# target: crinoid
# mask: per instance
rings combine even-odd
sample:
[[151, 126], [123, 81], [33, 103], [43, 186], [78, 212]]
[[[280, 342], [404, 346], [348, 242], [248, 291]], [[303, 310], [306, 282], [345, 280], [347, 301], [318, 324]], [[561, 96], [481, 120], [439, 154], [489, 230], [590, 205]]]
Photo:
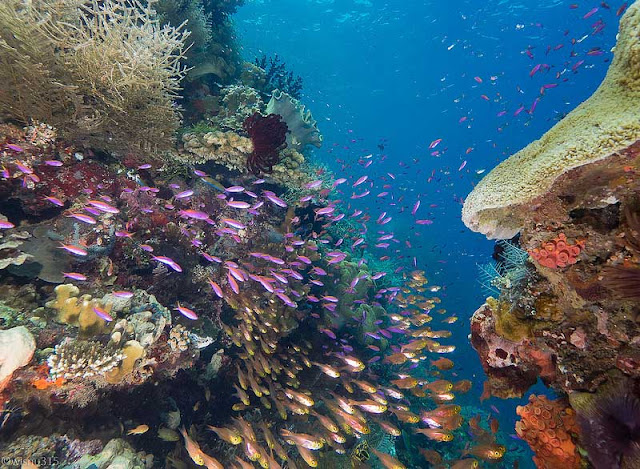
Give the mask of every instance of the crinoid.
[[286, 138], [288, 130], [287, 124], [283, 121], [281, 116], [276, 114], [270, 114], [266, 116], [262, 116], [259, 112], [256, 112], [244, 121], [243, 126], [245, 130], [249, 135], [253, 144], [253, 150], [247, 159], [247, 169], [254, 174], [271, 172], [274, 165], [278, 163], [279, 159], [279, 152], [287, 147]]

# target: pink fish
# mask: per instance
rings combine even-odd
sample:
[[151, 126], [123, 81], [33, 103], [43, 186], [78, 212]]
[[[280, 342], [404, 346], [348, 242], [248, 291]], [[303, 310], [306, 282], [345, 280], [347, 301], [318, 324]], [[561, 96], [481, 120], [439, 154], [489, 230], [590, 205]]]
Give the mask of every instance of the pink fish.
[[60, 248], [65, 250], [73, 254], [80, 256], [84, 256], [88, 255], [88, 251], [83, 248], [78, 246], [67, 244], [61, 244]]
[[432, 220], [426, 219], [419, 219], [415, 221], [416, 224], [421, 225], [430, 225], [434, 222]]
[[150, 164], [141, 164], [143, 165], [139, 165], [138, 168], [140, 170], [144, 170], [152, 168], [152, 165]]
[[194, 194], [194, 191], [192, 190], [185, 190], [175, 195], [175, 198], [178, 199], [188, 198]]
[[44, 163], [49, 166], [55, 167], [59, 167], [63, 165], [64, 164], [60, 161], [56, 160], [46, 160]]
[[278, 206], [285, 208], [288, 206], [286, 202], [278, 197], [273, 192], [269, 191], [263, 191], [263, 195], [264, 195], [266, 199]]
[[428, 148], [431, 149], [433, 149], [441, 143], [442, 139], [440, 138], [431, 142]]
[[543, 64], [536, 64], [532, 69], [529, 74], [530, 77], [534, 77], [532, 76], [539, 71], [542, 65]]
[[316, 180], [312, 182], [305, 184], [304, 188], [305, 187], [307, 189], [312, 189], [317, 188], [321, 186], [323, 182], [322, 180]]
[[214, 292], [219, 298], [223, 298], [223, 293], [221, 287], [214, 281], [210, 279], [207, 279], [208, 282]]
[[355, 187], [365, 182], [368, 178], [368, 176], [366, 175], [362, 176], [351, 186], [354, 187]]
[[324, 215], [329, 214], [334, 212], [335, 208], [336, 207], [322, 207], [324, 208], [317, 209], [315, 210], [316, 216], [319, 215]]
[[10, 229], [15, 227], [16, 226], [12, 223], [8, 221], [4, 220], [0, 220], [0, 229]]
[[15, 164], [22, 173], [27, 174], [33, 174], [33, 170], [20, 161], [16, 161]]
[[65, 216], [69, 218], [74, 218], [78, 220], [88, 224], [92, 224], [92, 225], [97, 223], [96, 219], [88, 215], [77, 213], [71, 213]]
[[464, 160], [460, 166], [458, 170], [459, 171], [460, 171], [466, 166], [467, 162], [467, 160]]
[[193, 320], [197, 320], [198, 318], [197, 314], [192, 310], [186, 307], [180, 305], [179, 301], [176, 308], [173, 308], [189, 319]]
[[6, 147], [11, 150], [16, 152], [20, 152], [24, 151], [23, 148], [17, 145], [13, 144], [6, 144]]
[[539, 101], [539, 98], [536, 98], [533, 102], [531, 107], [529, 111], [528, 110], [529, 114], [533, 114], [533, 113], [535, 110]]
[[325, 334], [332, 339], [336, 340], [337, 338], [336, 334], [332, 331], [328, 329], [324, 328], [322, 328], [317, 330]]
[[152, 259], [157, 261], [168, 266], [174, 270], [174, 271], [181, 272], [183, 271], [180, 265], [172, 259], [168, 257], [164, 256], [152, 256]]
[[127, 299], [133, 297], [134, 294], [132, 292], [126, 291], [115, 291], [112, 293], [114, 297]]
[[246, 209], [252, 206], [251, 205], [251, 204], [241, 201], [228, 201], [226, 205], [233, 208], [242, 209]]
[[583, 19], [586, 19], [590, 17], [596, 13], [599, 9], [598, 7], [594, 7], [583, 16]]
[[89, 199], [88, 204], [96, 208], [101, 211], [108, 213], [116, 214], [119, 213], [119, 209], [108, 204], [102, 201], [94, 200], [90, 200]]
[[229, 271], [228, 273], [227, 271], [227, 279], [229, 284], [231, 288], [234, 293], [239, 294], [239, 287], [236, 281]]
[[143, 250], [147, 252], [153, 252], [154, 250], [155, 249], [151, 246], [147, 244], [141, 244], [140, 247]]
[[231, 186], [227, 188], [226, 187], [225, 192], [234, 193], [240, 193], [246, 190], [245, 189], [245, 188], [241, 186]]
[[412, 215], [415, 215], [417, 211], [420, 206], [421, 202], [419, 199], [414, 205], [411, 212]]
[[514, 117], [519, 115], [525, 108], [522, 104], [514, 113], [513, 115]]
[[88, 280], [86, 276], [80, 273], [74, 272], [63, 272], [62, 271], [63, 277], [72, 279], [74, 280], [83, 281]]
[[357, 195], [355, 194], [354, 193], [351, 197], [351, 199], [356, 199], [361, 198], [367, 196], [370, 192], [371, 191], [367, 190], [362, 193]]
[[198, 220], [208, 220], [210, 216], [206, 213], [201, 211], [190, 209], [186, 209], [188, 210], [181, 210], [178, 212], [182, 217], [195, 219]]
[[219, 221], [221, 221], [229, 226], [233, 228], [239, 229], [245, 229], [246, 227], [245, 225], [233, 219], [225, 218], [223, 218]]
[[61, 206], [60, 207], [64, 206], [64, 203], [59, 199], [55, 197], [49, 196], [45, 196], [43, 199], [57, 206]]
[[92, 309], [95, 314], [102, 319], [108, 322], [109, 322], [113, 321], [113, 317], [108, 314], [104, 309], [98, 306], [94, 306]]

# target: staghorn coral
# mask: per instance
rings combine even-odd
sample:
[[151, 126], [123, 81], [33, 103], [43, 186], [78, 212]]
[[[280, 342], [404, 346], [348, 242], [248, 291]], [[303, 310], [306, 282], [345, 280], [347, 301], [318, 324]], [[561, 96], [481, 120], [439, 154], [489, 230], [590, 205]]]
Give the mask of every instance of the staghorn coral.
[[463, 222], [471, 229], [482, 233], [491, 238], [512, 238], [531, 217], [541, 216], [541, 222], [547, 213], [532, 211], [543, 199], [549, 199], [551, 190], [558, 181], [581, 167], [606, 160], [610, 163], [640, 138], [640, 50], [637, 46], [637, 37], [640, 30], [640, 4], [636, 2], [630, 5], [622, 18], [613, 60], [604, 81], [592, 96], [559, 122], [540, 139], [532, 143], [499, 165], [484, 178], [480, 182], [466, 199], [462, 213]]
[[312, 145], [318, 148], [322, 145], [323, 138], [319, 131], [317, 124], [310, 111], [305, 109], [304, 105], [286, 93], [275, 89], [266, 108], [266, 114], [276, 114], [281, 115], [289, 130], [287, 137], [287, 146], [296, 150], [302, 151], [306, 145]]
[[47, 122], [57, 128], [64, 136], [107, 150], [125, 150], [132, 147], [160, 150], [171, 147], [173, 135], [179, 126], [180, 116], [174, 102], [185, 71], [180, 65], [188, 33], [169, 26], [160, 27], [150, 3], [134, 0], [36, 0], [32, 2], [7, 0], [0, 3], [0, 76], [5, 92], [0, 95], [0, 106], [6, 115], [26, 123], [33, 119]]
[[288, 129], [287, 124], [282, 120], [282, 116], [270, 113], [266, 116], [262, 116], [259, 112], [255, 112], [244, 120], [243, 128], [249, 135], [253, 144], [253, 150], [247, 158], [247, 170], [254, 174], [267, 173], [272, 171], [273, 166], [279, 162], [280, 156], [280, 151], [287, 147], [286, 141]]
[[560, 400], [550, 400], [545, 396], [530, 395], [527, 406], [518, 406], [516, 412], [522, 419], [516, 423], [516, 434], [527, 442], [535, 454], [533, 459], [537, 467], [541, 469], [555, 469], [559, 468], [572, 469], [577, 469], [581, 467], [581, 459], [572, 437], [578, 430], [574, 411]]
[[78, 378], [84, 379], [103, 375], [115, 368], [126, 357], [115, 346], [109, 345], [105, 346], [97, 341], [74, 340], [68, 339], [55, 347], [53, 352], [47, 359], [47, 363], [51, 379], [55, 381], [60, 378], [67, 380], [72, 380]]

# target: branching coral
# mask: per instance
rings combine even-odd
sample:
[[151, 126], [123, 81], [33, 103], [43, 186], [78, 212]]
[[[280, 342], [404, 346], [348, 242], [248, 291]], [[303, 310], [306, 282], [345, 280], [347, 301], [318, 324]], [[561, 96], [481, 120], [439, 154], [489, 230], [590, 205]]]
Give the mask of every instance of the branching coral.
[[7, 0], [0, 3], [0, 76], [4, 89], [0, 97], [0, 105], [5, 113], [25, 123], [35, 119], [54, 125], [66, 136], [105, 149], [125, 149], [135, 146], [152, 149], [164, 149], [171, 145], [173, 134], [179, 126], [179, 115], [174, 102], [185, 70], [180, 65], [188, 34], [173, 27], [159, 26], [150, 3], [134, 0], [70, 0], [62, 2], [53, 0], [36, 0], [29, 2]]
[[287, 124], [282, 120], [282, 116], [275, 114], [270, 114], [266, 116], [262, 116], [259, 112], [256, 112], [245, 120], [243, 126], [245, 130], [249, 135], [253, 144], [253, 150], [247, 159], [247, 169], [251, 172], [257, 175], [263, 172], [271, 172], [273, 167], [280, 159], [279, 152], [284, 149], [287, 145], [286, 141], [288, 129]]
[[77, 378], [87, 378], [102, 375], [114, 369], [123, 360], [124, 356], [117, 348], [111, 345], [105, 346], [99, 342], [91, 341], [78, 341], [68, 340], [55, 347], [53, 354], [48, 357], [47, 362], [51, 379], [55, 380], [59, 378], [70, 380]]
[[568, 241], [564, 233], [560, 233], [556, 238], [541, 244], [540, 248], [536, 248], [530, 251], [531, 256], [541, 265], [552, 269], [565, 267], [568, 265], [575, 264], [580, 253], [585, 247], [585, 240], [577, 240], [574, 245]]
[[560, 468], [571, 469], [580, 467], [580, 457], [571, 435], [578, 430], [574, 411], [559, 400], [551, 401], [544, 395], [537, 396], [531, 395], [527, 406], [518, 406], [516, 412], [522, 419], [516, 423], [516, 432], [518, 436], [526, 441], [535, 453], [533, 460], [539, 469], [555, 469]]
[[270, 93], [276, 90], [281, 90], [299, 100], [302, 88], [302, 78], [296, 75], [292, 72], [286, 70], [286, 65], [277, 54], [269, 59], [263, 54], [260, 58], [256, 58], [254, 64], [258, 67], [264, 70], [265, 80], [265, 92]]

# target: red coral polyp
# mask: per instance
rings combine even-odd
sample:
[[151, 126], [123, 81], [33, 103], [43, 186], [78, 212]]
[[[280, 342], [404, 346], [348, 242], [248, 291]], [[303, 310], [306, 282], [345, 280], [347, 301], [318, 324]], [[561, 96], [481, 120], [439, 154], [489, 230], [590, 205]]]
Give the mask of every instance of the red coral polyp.
[[257, 175], [261, 173], [271, 172], [274, 165], [278, 163], [279, 159], [279, 152], [287, 147], [286, 136], [289, 131], [287, 125], [282, 119], [281, 115], [273, 114], [263, 116], [258, 111], [244, 120], [243, 127], [250, 137], [253, 144], [253, 150], [247, 159], [247, 169], [251, 172]]
[[575, 244], [570, 244], [564, 233], [560, 233], [557, 237], [549, 241], [542, 243], [539, 248], [534, 249], [528, 252], [540, 265], [554, 269], [565, 267], [568, 265], [575, 264], [579, 255], [585, 247], [585, 240], [577, 240]]

